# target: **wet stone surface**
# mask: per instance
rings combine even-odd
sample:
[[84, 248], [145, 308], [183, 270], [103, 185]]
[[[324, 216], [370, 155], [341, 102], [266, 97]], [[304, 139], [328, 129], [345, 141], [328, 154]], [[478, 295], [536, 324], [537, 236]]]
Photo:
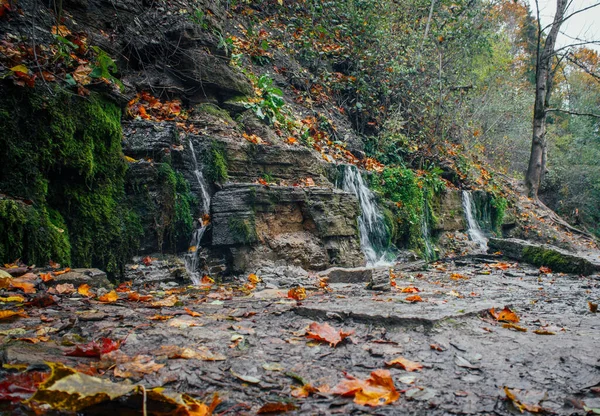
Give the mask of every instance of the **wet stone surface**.
[[[255, 289], [229, 286], [207, 285], [201, 288], [180, 288], [170, 291], [152, 291], [151, 284], [138, 294], [153, 294], [152, 301], [132, 301], [125, 287], [115, 302], [105, 303], [77, 294], [56, 296], [57, 304], [27, 309], [28, 317], [0, 321], [0, 332], [3, 344], [0, 358], [3, 364], [60, 362], [106, 379], [124, 383], [124, 378], [116, 376], [120, 364], [111, 364], [110, 355], [97, 358], [70, 357], [63, 354], [75, 344], [105, 338], [124, 341], [117, 352], [133, 358], [145, 354], [162, 366], [157, 370], [128, 378], [148, 388], [159, 386], [207, 399], [216, 391], [223, 401], [214, 413], [252, 415], [266, 402], [293, 402], [297, 408], [293, 414], [441, 414], [518, 414], [502, 388], [525, 390], [527, 399], [556, 414], [585, 414], [582, 405], [597, 406], [600, 396], [592, 387], [600, 385], [600, 314], [589, 311], [588, 300], [597, 304], [600, 297], [600, 278], [596, 275], [581, 277], [572, 275], [542, 274], [534, 267], [495, 262], [484, 263], [465, 259], [428, 266], [403, 265], [394, 269], [391, 292], [366, 290], [366, 283], [338, 283], [323, 287], [322, 281], [306, 276], [307, 299], [298, 301], [286, 297], [288, 289], [257, 282]], [[291, 389], [299, 387], [300, 377], [314, 386], [336, 386], [347, 373], [365, 380], [375, 369], [386, 368], [385, 362], [400, 356], [422, 364], [423, 370], [412, 372], [393, 367], [389, 369], [401, 398], [393, 404], [374, 408], [355, 404], [352, 399], [319, 392], [305, 398], [293, 398]], [[306, 329], [313, 322], [326, 322], [336, 328], [356, 331], [335, 347], [306, 338]], [[500, 310], [508, 305], [521, 319], [516, 325], [527, 332], [505, 327], [490, 315], [489, 308]], [[170, 345], [193, 348], [202, 358], [184, 359], [168, 358], [160, 349]], [[33, 345], [17, 338], [35, 337], [41, 330], [49, 339]], [[406, 299], [417, 294], [423, 301], [411, 302]], [[555, 335], [538, 335], [534, 330], [544, 330]], [[176, 301], [171, 307], [166, 300], [175, 295]]]

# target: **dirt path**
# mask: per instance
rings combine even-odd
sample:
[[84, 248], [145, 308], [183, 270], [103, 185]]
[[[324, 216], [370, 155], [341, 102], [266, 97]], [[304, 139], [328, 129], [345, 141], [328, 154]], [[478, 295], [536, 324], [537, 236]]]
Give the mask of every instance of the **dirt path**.
[[[46, 370], [44, 362], [59, 362], [94, 376], [123, 384], [127, 378], [149, 389], [160, 386], [210, 402], [214, 392], [222, 399], [214, 414], [256, 414], [265, 403], [284, 403], [297, 414], [509, 414], [518, 412], [504, 387], [527, 409], [567, 414], [585, 414], [583, 407], [600, 408], [600, 314], [591, 312], [588, 302], [599, 303], [600, 287], [598, 276], [584, 277], [541, 273], [532, 267], [469, 260], [435, 264], [426, 271], [404, 267], [404, 271], [395, 271], [394, 287], [388, 292], [367, 291], [362, 284], [333, 284], [325, 288], [306, 286], [308, 298], [300, 302], [287, 298], [287, 289], [265, 289], [261, 282], [252, 290], [213, 285], [202, 288], [177, 288], [165, 291], [148, 289], [130, 291], [123, 285], [117, 301], [105, 303], [78, 294], [53, 295], [56, 302], [45, 307], [25, 306], [26, 316], [0, 320], [0, 335], [3, 339], [2, 362], [13, 366], [3, 370], [2, 379], [23, 368], [13, 364], [27, 364], [30, 369]], [[400, 398], [386, 406], [370, 407], [353, 403], [353, 399], [328, 392], [343, 380], [346, 373], [364, 380], [377, 369], [388, 369]], [[312, 322], [326, 322], [337, 329], [354, 330], [354, 334], [333, 347], [306, 337], [307, 329]], [[123, 341], [117, 350], [93, 358], [66, 356], [74, 347], [103, 337]], [[502, 310], [506, 305], [521, 319], [510, 328], [493, 318], [488, 309]], [[409, 372], [384, 363], [400, 356], [423, 365], [420, 371]], [[110, 406], [114, 414], [124, 414], [127, 407], [142, 415], [141, 402], [116, 400]], [[321, 389], [304, 398], [298, 398], [301, 382]], [[105, 414], [109, 406], [105, 400], [87, 413]], [[26, 412], [28, 407], [16, 404], [9, 408], [5, 411]], [[134, 293], [154, 296], [151, 300], [134, 301]], [[190, 348], [189, 358], [167, 358], [187, 355], [173, 346]], [[423, 302], [407, 302], [406, 297], [418, 295]], [[159, 411], [149, 400], [148, 414]]]

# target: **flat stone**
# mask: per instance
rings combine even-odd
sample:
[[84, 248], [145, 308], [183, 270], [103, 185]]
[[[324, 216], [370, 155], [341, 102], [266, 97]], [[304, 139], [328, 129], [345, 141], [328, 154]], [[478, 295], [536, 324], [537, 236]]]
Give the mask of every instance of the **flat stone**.
[[584, 254], [570, 252], [551, 245], [543, 244], [538, 244], [523, 240], [517, 239], [508, 239], [490, 238], [488, 244], [489, 252], [501, 251], [504, 256], [513, 259], [529, 263], [538, 266], [545, 266], [556, 272], [573, 273], [584, 275], [589, 275], [600, 271], [600, 261]]
[[69, 272], [56, 276], [46, 284], [53, 286], [60, 284], [65, 284], [69, 283], [76, 287], [77, 287], [83, 284], [87, 284], [93, 288], [104, 288], [109, 289], [113, 287], [104, 271], [94, 268], [79, 268], [75, 269], [71, 269]]
[[368, 283], [372, 281], [373, 277], [373, 269], [364, 267], [354, 268], [343, 268], [335, 267], [326, 270], [319, 273], [319, 276], [323, 278], [327, 278], [329, 283]]

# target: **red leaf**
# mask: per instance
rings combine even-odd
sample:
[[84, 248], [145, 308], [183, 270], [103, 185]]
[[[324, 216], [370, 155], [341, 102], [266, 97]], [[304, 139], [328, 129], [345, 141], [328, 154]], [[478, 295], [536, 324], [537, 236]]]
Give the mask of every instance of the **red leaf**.
[[83, 357], [94, 357], [98, 358], [102, 355], [118, 349], [120, 346], [120, 341], [114, 341], [108, 338], [101, 338], [101, 342], [92, 341], [86, 344], [82, 344], [78, 345], [73, 349], [64, 354], [68, 356]]
[[5, 401], [9, 401], [13, 403], [17, 403], [27, 399], [37, 390], [38, 386], [50, 375], [47, 373], [36, 371], [18, 374], [10, 374], [0, 382], [0, 402]]

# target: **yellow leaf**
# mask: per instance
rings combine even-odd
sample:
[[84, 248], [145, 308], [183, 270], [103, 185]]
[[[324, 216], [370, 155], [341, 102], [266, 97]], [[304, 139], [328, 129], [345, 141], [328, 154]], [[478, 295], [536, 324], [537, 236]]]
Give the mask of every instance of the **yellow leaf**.
[[98, 300], [101, 302], [110, 303], [112, 303], [118, 300], [118, 295], [115, 290], [113, 290], [108, 293], [104, 295], [100, 296]]
[[128, 156], [124, 156], [126, 161], [130, 163], [134, 163], [138, 161], [137, 160], [133, 158]]
[[80, 295], [84, 296], [89, 297], [93, 296], [93, 293], [90, 292], [91, 287], [87, 284], [83, 284], [79, 286], [77, 290]]
[[23, 311], [25, 310], [21, 309], [16, 311], [8, 310], [4, 310], [0, 311], [0, 320], [7, 319], [11, 318], [15, 316], [27, 317], [27, 314]]
[[25, 298], [23, 296], [19, 295], [14, 295], [12, 296], [4, 297], [0, 297], [0, 302], [21, 302], [25, 301]]
[[22, 65], [18, 65], [11, 68], [9, 69], [13, 72], [19, 72], [27, 74], [29, 72], [28, 68], [24, 65], [20, 64]]

